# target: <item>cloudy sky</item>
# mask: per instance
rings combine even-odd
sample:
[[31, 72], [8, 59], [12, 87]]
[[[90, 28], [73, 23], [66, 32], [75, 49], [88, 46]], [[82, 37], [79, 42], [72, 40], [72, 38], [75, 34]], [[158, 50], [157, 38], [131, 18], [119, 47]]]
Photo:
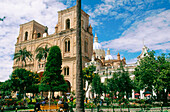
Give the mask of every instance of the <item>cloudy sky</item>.
[[[150, 50], [156, 50], [156, 55], [160, 55], [162, 53], [170, 53], [170, 0], [82, 0], [82, 9], [90, 15], [90, 22], [93, 28], [93, 35], [95, 31], [98, 36], [99, 41], [102, 45], [104, 49], [110, 48], [111, 54], [115, 59], [118, 52], [120, 53], [121, 57], [126, 57], [127, 63], [131, 63], [136, 61], [136, 57], [140, 54], [144, 43]], [[0, 18], [6, 17], [4, 21], [0, 21], [0, 81], [4, 81], [8, 79], [12, 71], [13, 60], [12, 60], [15, 48], [15, 44], [19, 33], [19, 25], [30, 21], [35, 20], [41, 24], [49, 27], [49, 32], [50, 34], [54, 33], [54, 28], [57, 22], [58, 16], [57, 11], [59, 11], [73, 6], [76, 4], [76, 0], [0, 0]]]

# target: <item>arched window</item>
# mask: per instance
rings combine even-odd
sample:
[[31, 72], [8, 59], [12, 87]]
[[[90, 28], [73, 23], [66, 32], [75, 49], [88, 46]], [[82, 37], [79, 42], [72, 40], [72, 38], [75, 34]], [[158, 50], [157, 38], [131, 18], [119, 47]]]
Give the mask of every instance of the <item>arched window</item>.
[[86, 41], [84, 41], [84, 49], [85, 53], [88, 53], [88, 42]]
[[28, 40], [28, 32], [25, 32], [25, 40]]
[[70, 19], [67, 19], [66, 22], [66, 29], [70, 29]]
[[65, 52], [70, 52], [70, 40], [66, 40], [65, 43]]
[[37, 36], [37, 38], [40, 38], [41, 37], [41, 33], [38, 33]]
[[64, 67], [64, 76], [69, 76], [69, 67]]

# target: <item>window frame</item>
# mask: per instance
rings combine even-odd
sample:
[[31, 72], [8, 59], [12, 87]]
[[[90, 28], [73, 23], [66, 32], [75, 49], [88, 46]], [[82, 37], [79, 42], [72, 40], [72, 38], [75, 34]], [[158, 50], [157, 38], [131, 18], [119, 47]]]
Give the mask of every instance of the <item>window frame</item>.
[[65, 20], [67, 21], [65, 22], [66, 24], [66, 30], [71, 28], [69, 27], [71, 26], [70, 23], [71, 23], [69, 18]]
[[25, 41], [29, 40], [28, 39], [28, 32], [26, 30], [24, 40]]
[[64, 42], [65, 46], [64, 44], [65, 49], [64, 47], [65, 50], [65, 53], [69, 53], [70, 51], [70, 39], [66, 39]]
[[70, 71], [68, 70], [70, 70], [68, 66], [67, 66], [63, 68], [64, 76], [69, 76]]

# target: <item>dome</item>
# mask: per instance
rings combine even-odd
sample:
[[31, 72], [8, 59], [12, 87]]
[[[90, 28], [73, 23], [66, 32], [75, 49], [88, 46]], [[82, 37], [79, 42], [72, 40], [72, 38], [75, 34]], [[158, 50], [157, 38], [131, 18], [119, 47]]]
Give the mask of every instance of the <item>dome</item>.
[[94, 44], [93, 42], [93, 50], [98, 49], [102, 49], [102, 47], [99, 43], [95, 42]]
[[114, 58], [110, 55], [106, 55], [105, 60], [112, 60]]
[[93, 50], [98, 49], [102, 49], [101, 43], [100, 45], [98, 42], [98, 38], [96, 32], [95, 34], [93, 46]]
[[112, 60], [113, 58], [110, 54], [110, 49], [108, 47], [106, 58], [105, 56], [105, 60]]

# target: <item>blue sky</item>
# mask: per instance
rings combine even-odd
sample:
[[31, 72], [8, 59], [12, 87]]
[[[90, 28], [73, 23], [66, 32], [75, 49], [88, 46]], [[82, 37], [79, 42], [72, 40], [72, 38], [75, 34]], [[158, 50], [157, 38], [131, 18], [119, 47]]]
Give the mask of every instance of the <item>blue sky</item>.
[[[141, 52], [143, 45], [143, 39], [145, 45], [151, 50], [156, 50], [156, 55], [160, 55], [162, 53], [170, 53], [170, 0], [82, 0], [82, 9], [90, 15], [90, 22], [93, 28], [93, 35], [96, 31], [99, 41], [102, 45], [104, 49], [110, 48], [111, 54], [115, 59], [118, 52], [121, 54], [121, 58], [125, 57], [128, 64], [136, 62], [136, 58]], [[13, 63], [12, 57], [14, 53], [16, 40], [19, 33], [19, 25], [30, 21], [35, 20], [41, 24], [49, 27], [49, 32], [50, 34], [54, 33], [54, 28], [57, 23], [58, 16], [57, 11], [59, 11], [76, 5], [76, 0], [0, 0], [0, 18], [6, 17], [5, 21], [0, 21], [0, 81], [7, 80], [12, 71], [12, 67]]]

